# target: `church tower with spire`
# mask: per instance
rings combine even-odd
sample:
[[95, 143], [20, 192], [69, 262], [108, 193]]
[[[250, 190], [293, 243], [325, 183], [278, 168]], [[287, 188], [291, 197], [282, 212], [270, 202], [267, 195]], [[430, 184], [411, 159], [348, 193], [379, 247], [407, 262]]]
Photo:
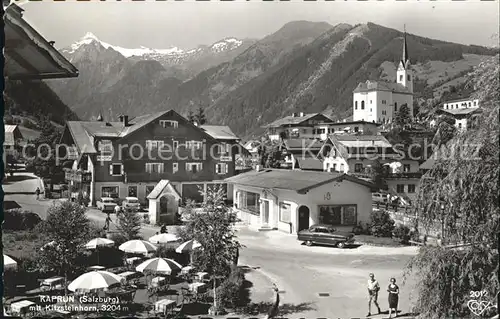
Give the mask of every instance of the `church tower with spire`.
[[404, 32], [403, 47], [402, 58], [398, 66], [397, 73], [397, 77], [396, 81], [408, 89], [410, 93], [413, 93], [413, 72], [411, 68], [411, 65], [408, 53], [407, 43], [406, 36], [406, 28]]

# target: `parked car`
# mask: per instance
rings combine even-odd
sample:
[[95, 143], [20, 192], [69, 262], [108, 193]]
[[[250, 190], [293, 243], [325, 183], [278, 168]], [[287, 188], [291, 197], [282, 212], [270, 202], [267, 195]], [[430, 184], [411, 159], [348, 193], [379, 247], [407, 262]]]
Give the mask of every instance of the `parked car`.
[[323, 225], [320, 224], [316, 225], [312, 225], [309, 229], [303, 230], [298, 233], [298, 240], [304, 242], [308, 247], [314, 244], [318, 244], [335, 246], [339, 248], [344, 248], [346, 244], [350, 244], [354, 242], [354, 234], [349, 232], [338, 231], [334, 226], [330, 225]]
[[110, 197], [104, 197], [99, 201], [97, 201], [97, 208], [102, 211], [105, 212], [114, 212], [114, 210], [117, 205], [116, 201], [112, 198]]
[[388, 198], [387, 194], [381, 193], [372, 193], [372, 201], [375, 203], [383, 203], [383, 204], [387, 203], [388, 199]]
[[132, 208], [133, 209], [140, 210], [140, 206], [141, 207], [139, 199], [136, 197], [126, 197], [124, 201], [122, 202], [122, 206], [124, 209], [128, 209]]

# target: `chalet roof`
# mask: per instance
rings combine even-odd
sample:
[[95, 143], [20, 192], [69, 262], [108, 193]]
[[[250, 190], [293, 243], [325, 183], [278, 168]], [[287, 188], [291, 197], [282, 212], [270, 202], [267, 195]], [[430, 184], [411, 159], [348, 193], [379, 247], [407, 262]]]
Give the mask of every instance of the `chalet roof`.
[[297, 164], [300, 169], [305, 170], [323, 170], [323, 162], [320, 160], [316, 158], [298, 158], [297, 160]]
[[477, 108], [460, 108], [458, 109], [452, 109], [448, 110], [444, 109], [440, 109], [440, 111], [448, 113], [454, 116], [459, 115], [468, 115], [473, 113], [477, 113], [481, 112], [481, 109]]
[[253, 171], [241, 174], [225, 179], [225, 182], [233, 184], [270, 189], [278, 189], [295, 191], [303, 194], [312, 189], [335, 181], [339, 182], [346, 180], [360, 184], [370, 188], [375, 186], [371, 183], [360, 179], [350, 175], [338, 173], [326, 172], [303, 171], [297, 170], [268, 169], [261, 171]]
[[462, 102], [466, 102], [475, 100], [475, 98], [469, 97], [465, 97], [463, 98], [455, 99], [447, 101], [444, 101], [443, 104], [453, 103]]
[[301, 123], [314, 117], [315, 116], [319, 115], [323, 116], [326, 120], [330, 120], [329, 118], [324, 115], [320, 113], [311, 113], [307, 114], [304, 114], [304, 116], [295, 116], [291, 115], [277, 120], [265, 126], [267, 128], [275, 127], [279, 127], [289, 125], [296, 125]]
[[343, 145], [349, 147], [374, 147], [372, 146], [379, 147], [385, 147], [387, 148], [392, 146], [386, 138], [381, 135], [335, 135], [333, 134], [328, 137], [333, 141], [337, 141]]
[[[136, 117], [130, 120], [128, 126], [124, 127], [122, 122], [85, 121], [68, 121], [66, 124], [78, 149], [83, 153], [98, 153], [94, 146], [94, 137], [106, 137], [111, 139], [122, 138], [129, 135], [167, 113], [176, 111], [170, 110], [167, 111], [159, 112], [152, 114]], [[209, 138], [214, 138], [204, 130], [203, 130]], [[194, 124], [193, 127], [197, 127]]]
[[305, 149], [314, 150], [319, 150], [322, 146], [323, 144], [324, 143], [314, 139], [285, 139], [283, 143], [286, 149], [289, 150], [301, 150]]
[[5, 10], [4, 20], [5, 24], [5, 68], [4, 73], [7, 78], [12, 80], [29, 79], [47, 79], [77, 77], [78, 71], [53, 45], [44, 38], [23, 19], [22, 14], [24, 10], [15, 4], [10, 4]]
[[210, 135], [216, 139], [223, 140], [239, 140], [239, 139], [232, 131], [228, 126], [206, 125], [201, 125], [200, 127], [206, 132]]
[[159, 198], [162, 194], [167, 193], [171, 194], [175, 196], [177, 200], [181, 199], [181, 197], [177, 191], [172, 185], [169, 180], [160, 180], [158, 183], [147, 197], [147, 199], [153, 199], [155, 200]]
[[23, 138], [22, 134], [19, 129], [20, 128], [16, 125], [4, 125], [5, 129], [4, 128], [5, 134], [5, 138], [4, 145], [8, 145], [10, 146], [15, 145], [15, 141]]
[[353, 93], [367, 92], [374, 91], [389, 91], [395, 93], [411, 94], [411, 92], [404, 86], [398, 83], [389, 82], [383, 81], [374, 81], [366, 80], [368, 81], [359, 83]]

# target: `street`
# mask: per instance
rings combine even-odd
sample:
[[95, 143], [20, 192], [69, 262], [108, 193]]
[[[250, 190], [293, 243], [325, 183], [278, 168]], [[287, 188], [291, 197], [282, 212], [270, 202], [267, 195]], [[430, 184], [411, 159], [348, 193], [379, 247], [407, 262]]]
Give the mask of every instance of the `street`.
[[[295, 236], [275, 231], [267, 232], [257, 232], [238, 225], [238, 238], [244, 246], [240, 253], [240, 264], [255, 268], [247, 275], [247, 280], [260, 282], [251, 289], [253, 302], [265, 301], [272, 302], [274, 298], [272, 291], [272, 283], [276, 283], [280, 291], [285, 291], [281, 295], [281, 308], [290, 312], [282, 315], [287, 318], [335, 318], [364, 317], [368, 311], [367, 282], [369, 273], [373, 272], [381, 287], [379, 301], [382, 311], [386, 311], [388, 305], [386, 288], [391, 277], [395, 277], [400, 288], [399, 304], [403, 314], [410, 312], [410, 297], [414, 283], [413, 280], [403, 286], [402, 272], [407, 262], [418, 250], [414, 247], [391, 248], [366, 246], [342, 249], [315, 246], [307, 247], [298, 242]], [[17, 173], [13, 182], [4, 183], [5, 201], [11, 205], [17, 205], [24, 209], [38, 213], [42, 218], [46, 218], [47, 209], [53, 204], [52, 200], [37, 200], [34, 191], [38, 187], [39, 180], [29, 173]], [[107, 215], [95, 209], [88, 209], [87, 216], [102, 227]], [[158, 227], [143, 225], [142, 234], [146, 239], [160, 231]], [[116, 218], [113, 213], [111, 227], [113, 231]], [[376, 307], [372, 305], [372, 313], [376, 313]], [[171, 226], [169, 231], [174, 231], [175, 226]], [[373, 316], [374, 319], [388, 316]]]

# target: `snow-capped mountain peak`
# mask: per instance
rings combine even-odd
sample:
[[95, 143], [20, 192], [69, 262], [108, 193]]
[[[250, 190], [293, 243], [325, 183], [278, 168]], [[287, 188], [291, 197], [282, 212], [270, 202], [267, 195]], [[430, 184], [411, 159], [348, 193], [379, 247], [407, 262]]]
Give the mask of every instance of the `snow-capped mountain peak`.
[[118, 46], [112, 45], [108, 43], [102, 41], [95, 35], [91, 32], [87, 32], [84, 36], [70, 46], [70, 49], [66, 50], [70, 54], [74, 52], [84, 45], [88, 45], [94, 42], [99, 44], [106, 49], [110, 48], [120, 53], [125, 57], [142, 56], [151, 54], [156, 55], [177, 55], [185, 53], [183, 50], [177, 47], [173, 47], [168, 49], [153, 49], [142, 46], [135, 49], [125, 48]]
[[210, 47], [212, 51], [217, 52], [232, 50], [240, 46], [240, 45], [244, 42], [235, 38], [226, 38], [211, 45]]

